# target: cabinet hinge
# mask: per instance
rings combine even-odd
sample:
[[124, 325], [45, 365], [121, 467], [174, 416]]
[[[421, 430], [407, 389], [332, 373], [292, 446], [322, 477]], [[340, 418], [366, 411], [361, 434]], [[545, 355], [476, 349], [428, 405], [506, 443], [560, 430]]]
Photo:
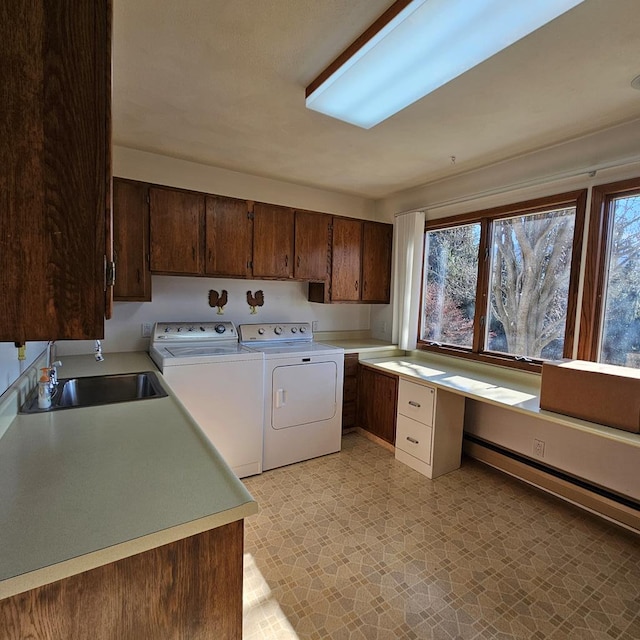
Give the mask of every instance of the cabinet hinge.
[[146, 196], [146, 203], [149, 204], [150, 204], [150, 196], [148, 193]]
[[247, 219], [252, 220], [254, 220], [254, 214], [250, 211], [248, 211], [247, 214]]
[[115, 285], [116, 273], [116, 263], [113, 261], [105, 261], [105, 286], [110, 287]]

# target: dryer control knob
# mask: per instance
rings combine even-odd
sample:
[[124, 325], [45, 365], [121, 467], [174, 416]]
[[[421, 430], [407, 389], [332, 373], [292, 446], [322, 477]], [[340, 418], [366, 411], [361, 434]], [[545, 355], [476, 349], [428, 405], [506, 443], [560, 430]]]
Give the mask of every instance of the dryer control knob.
[[302, 326], [300, 328], [300, 332], [303, 333], [307, 332], [306, 331], [306, 327]]
[[217, 332], [215, 333], [221, 334], [225, 332], [225, 326], [222, 324], [217, 324], [214, 329]]
[[274, 333], [277, 335], [281, 335], [283, 330], [282, 327], [278, 326], [276, 328], [275, 326]]
[[291, 332], [295, 334], [296, 332], [297, 334], [297, 329], [296, 327], [292, 327], [291, 330]]
[[263, 335], [265, 333], [265, 329], [261, 327], [261, 328], [258, 329], [258, 333], [259, 335]]

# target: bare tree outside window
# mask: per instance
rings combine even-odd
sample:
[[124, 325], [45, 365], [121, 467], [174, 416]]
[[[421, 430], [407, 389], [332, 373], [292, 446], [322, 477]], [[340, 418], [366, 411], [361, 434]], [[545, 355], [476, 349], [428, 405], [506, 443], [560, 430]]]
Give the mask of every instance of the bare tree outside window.
[[535, 359], [562, 359], [565, 333], [575, 216], [575, 207], [494, 220], [491, 244], [492, 260], [485, 342], [487, 350]]
[[640, 368], [640, 194], [615, 198], [611, 202], [609, 211], [610, 221], [610, 232], [607, 276], [605, 289], [606, 293], [602, 326], [602, 335], [599, 361], [607, 363]]
[[470, 348], [473, 341], [473, 321], [475, 313], [475, 301], [477, 282], [478, 252], [480, 237], [480, 224], [476, 223], [427, 232], [426, 263], [423, 303], [422, 340]]

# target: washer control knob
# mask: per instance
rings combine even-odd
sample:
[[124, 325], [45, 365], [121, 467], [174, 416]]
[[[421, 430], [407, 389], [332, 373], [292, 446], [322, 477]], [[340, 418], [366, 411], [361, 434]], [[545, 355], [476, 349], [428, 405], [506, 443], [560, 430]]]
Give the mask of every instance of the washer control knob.
[[295, 326], [291, 328], [291, 332], [295, 334], [296, 332], [297, 334], [297, 329]]
[[259, 335], [263, 335], [265, 333], [265, 329], [262, 327], [261, 326], [258, 330], [258, 333]]
[[219, 334], [223, 334], [224, 333], [226, 329], [224, 325], [222, 324], [217, 324], [214, 328], [215, 332]]
[[301, 326], [300, 329], [300, 333], [306, 333], [306, 328], [305, 326]]
[[283, 330], [282, 327], [278, 326], [276, 326], [274, 330], [274, 333], [277, 335], [281, 335]]

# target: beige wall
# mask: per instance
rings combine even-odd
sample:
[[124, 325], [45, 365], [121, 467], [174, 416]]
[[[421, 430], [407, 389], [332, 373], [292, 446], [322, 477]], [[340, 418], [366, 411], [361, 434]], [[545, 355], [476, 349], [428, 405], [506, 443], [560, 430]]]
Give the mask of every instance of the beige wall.
[[220, 168], [116, 146], [113, 150], [113, 176], [122, 177], [220, 195], [306, 209], [340, 215], [369, 219], [375, 219], [375, 201], [350, 195], [318, 189], [241, 173]]

